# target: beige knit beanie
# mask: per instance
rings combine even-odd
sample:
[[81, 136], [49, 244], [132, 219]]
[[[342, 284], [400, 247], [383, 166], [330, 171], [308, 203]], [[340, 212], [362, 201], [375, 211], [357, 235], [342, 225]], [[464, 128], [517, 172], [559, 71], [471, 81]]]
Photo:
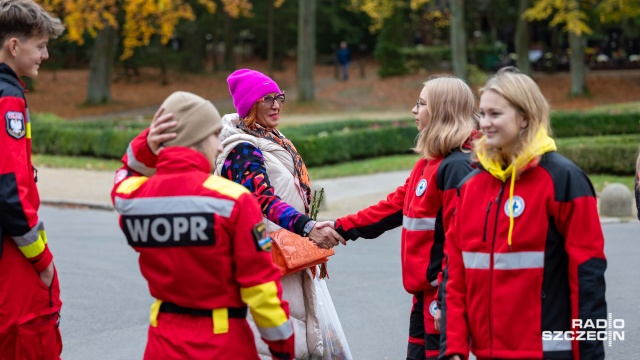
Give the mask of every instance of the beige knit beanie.
[[164, 143], [164, 146], [181, 146], [188, 147], [196, 144], [203, 140], [210, 135], [222, 128], [221, 116], [213, 104], [199, 96], [188, 92], [178, 91], [173, 93], [163, 102], [164, 114], [173, 113], [173, 121], [177, 121], [177, 126], [165, 131], [177, 133], [177, 137]]

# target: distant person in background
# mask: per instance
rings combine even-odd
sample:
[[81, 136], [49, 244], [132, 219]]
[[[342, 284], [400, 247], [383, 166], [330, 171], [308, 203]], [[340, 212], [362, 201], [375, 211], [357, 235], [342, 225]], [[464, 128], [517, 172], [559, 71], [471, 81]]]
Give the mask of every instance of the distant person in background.
[[337, 53], [337, 61], [340, 65], [342, 70], [342, 80], [348, 80], [348, 67], [351, 60], [351, 53], [346, 41], [341, 41], [340, 46]]

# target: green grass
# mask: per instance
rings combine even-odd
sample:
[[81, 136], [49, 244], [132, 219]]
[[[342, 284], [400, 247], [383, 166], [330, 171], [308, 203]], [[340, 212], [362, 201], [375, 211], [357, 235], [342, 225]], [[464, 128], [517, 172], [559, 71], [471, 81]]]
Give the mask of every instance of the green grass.
[[122, 165], [121, 161], [79, 156], [78, 157], [68, 156], [46, 155], [40, 154], [33, 154], [32, 159], [34, 166], [41, 166], [59, 168], [76, 168], [94, 170], [114, 171], [120, 168]]
[[632, 112], [636, 112], [640, 111], [640, 102], [628, 102], [630, 103], [625, 103], [613, 104], [597, 106], [589, 110], [589, 112], [600, 112], [611, 113]]
[[632, 191], [634, 190], [634, 177], [632, 176], [602, 175], [599, 174], [595, 175], [588, 175], [592, 182], [596, 191], [598, 192], [602, 191], [604, 187], [608, 184], [613, 183], [621, 183], [625, 185]]
[[369, 174], [384, 172], [406, 170], [411, 170], [420, 156], [416, 154], [398, 155], [348, 162], [332, 165], [308, 168], [311, 180]]

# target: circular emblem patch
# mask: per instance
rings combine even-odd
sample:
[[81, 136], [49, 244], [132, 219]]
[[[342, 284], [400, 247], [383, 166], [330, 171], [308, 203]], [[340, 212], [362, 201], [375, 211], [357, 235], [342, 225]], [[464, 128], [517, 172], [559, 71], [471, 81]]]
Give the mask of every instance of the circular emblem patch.
[[419, 183], [416, 188], [416, 195], [418, 196], [422, 196], [426, 190], [427, 186], [427, 181], [424, 179], [422, 179]]
[[505, 204], [504, 210], [506, 215], [510, 217], [510, 208], [512, 208], [513, 212], [513, 217], [515, 218], [520, 216], [523, 212], [525, 208], [525, 203], [521, 196], [514, 196], [512, 200], [513, 202], [511, 207], [509, 199]]
[[429, 310], [430, 314], [435, 317], [436, 313], [436, 312], [438, 309], [437, 303], [436, 300], [434, 300], [430, 303]]

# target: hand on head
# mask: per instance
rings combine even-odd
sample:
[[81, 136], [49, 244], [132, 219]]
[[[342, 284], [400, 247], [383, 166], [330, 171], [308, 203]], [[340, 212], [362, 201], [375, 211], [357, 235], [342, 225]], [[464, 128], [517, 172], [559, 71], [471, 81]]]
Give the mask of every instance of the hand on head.
[[169, 129], [177, 126], [177, 121], [173, 120], [173, 114], [171, 113], [164, 114], [164, 107], [160, 107], [155, 114], [149, 128], [149, 132], [147, 136], [147, 143], [151, 151], [156, 155], [160, 152], [162, 143], [176, 138], [177, 134], [176, 132], [165, 132]]

